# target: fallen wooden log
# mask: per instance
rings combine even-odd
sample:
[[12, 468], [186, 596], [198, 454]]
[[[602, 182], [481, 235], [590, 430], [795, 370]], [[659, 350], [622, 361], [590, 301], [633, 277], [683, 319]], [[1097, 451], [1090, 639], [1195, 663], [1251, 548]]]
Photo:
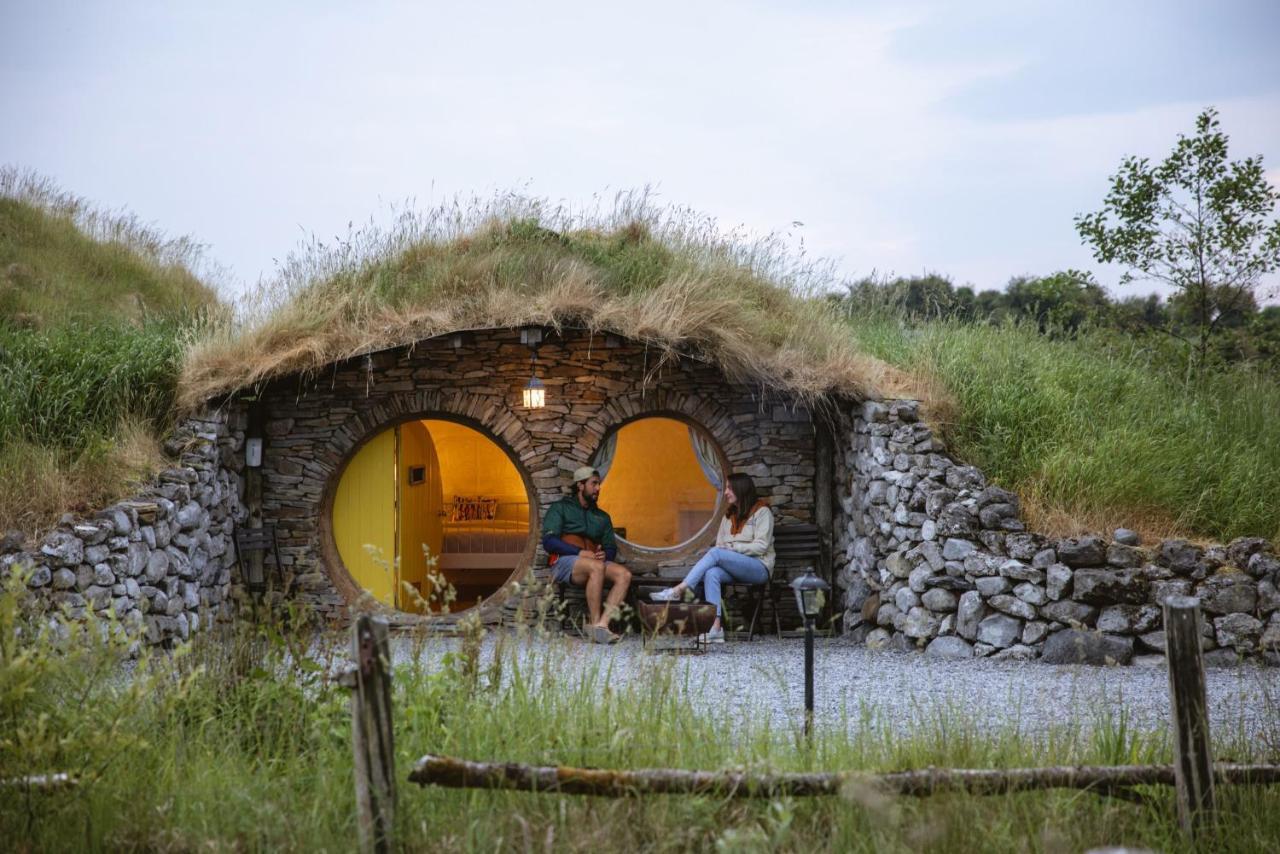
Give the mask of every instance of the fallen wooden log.
[[[453, 788], [472, 788], [620, 797], [648, 794], [698, 794], [719, 797], [759, 797], [835, 795], [863, 784], [901, 795], [924, 796], [946, 792], [989, 794], [1060, 788], [1092, 790], [1107, 794], [1140, 785], [1175, 785], [1175, 773], [1172, 765], [1087, 766], [1009, 769], [928, 769], [876, 774], [860, 772], [764, 773], [667, 769], [618, 770], [478, 762], [427, 754], [418, 761], [409, 777], [410, 782]], [[1218, 783], [1237, 785], [1280, 785], [1280, 765], [1253, 765], [1215, 764], [1214, 777]]]
[[79, 781], [69, 773], [60, 773], [33, 775], [24, 777], [0, 779], [0, 788], [19, 788], [51, 791], [76, 787]]

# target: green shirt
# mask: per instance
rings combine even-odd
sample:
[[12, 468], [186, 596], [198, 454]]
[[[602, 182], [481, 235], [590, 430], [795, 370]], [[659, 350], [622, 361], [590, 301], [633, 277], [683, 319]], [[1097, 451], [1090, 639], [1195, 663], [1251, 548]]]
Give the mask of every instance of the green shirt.
[[542, 531], [543, 536], [553, 536], [561, 539], [565, 534], [576, 534], [587, 538], [597, 543], [604, 549], [617, 548], [612, 522], [608, 513], [598, 508], [586, 508], [581, 505], [575, 496], [567, 496], [555, 502], [549, 507], [543, 522]]

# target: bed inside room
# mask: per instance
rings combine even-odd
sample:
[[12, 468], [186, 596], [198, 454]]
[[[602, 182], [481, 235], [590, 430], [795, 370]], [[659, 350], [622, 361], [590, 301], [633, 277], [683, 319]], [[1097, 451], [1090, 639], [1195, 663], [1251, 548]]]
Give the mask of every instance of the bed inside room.
[[512, 577], [526, 553], [529, 542], [529, 502], [524, 480], [506, 453], [484, 434], [463, 425], [443, 420], [426, 420], [422, 422], [430, 435], [439, 465], [441, 499], [439, 505], [443, 531], [436, 569], [456, 591], [452, 611], [467, 608], [494, 594]]

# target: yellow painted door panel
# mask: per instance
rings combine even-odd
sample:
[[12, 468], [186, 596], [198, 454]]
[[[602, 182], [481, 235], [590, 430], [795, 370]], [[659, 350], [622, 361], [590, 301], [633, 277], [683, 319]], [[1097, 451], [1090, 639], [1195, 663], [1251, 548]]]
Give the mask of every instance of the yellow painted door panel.
[[[400, 540], [399, 547], [401, 580], [420, 592], [428, 600], [432, 591], [427, 578], [427, 561], [424, 546], [432, 557], [438, 557], [443, 547], [442, 488], [440, 466], [432, 436], [423, 422], [415, 421], [401, 425], [399, 464], [400, 492]], [[403, 610], [420, 610], [412, 595], [401, 588], [400, 601]]]
[[[395, 563], [396, 553], [396, 430], [385, 430], [366, 443], [349, 462], [340, 479], [333, 506], [333, 531], [340, 558], [357, 584], [384, 604], [396, 607]], [[376, 559], [365, 546], [373, 546], [381, 556]]]

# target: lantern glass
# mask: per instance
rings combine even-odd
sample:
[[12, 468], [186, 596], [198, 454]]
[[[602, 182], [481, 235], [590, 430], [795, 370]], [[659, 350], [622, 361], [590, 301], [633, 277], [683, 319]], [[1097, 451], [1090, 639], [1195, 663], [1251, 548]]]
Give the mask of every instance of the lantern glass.
[[829, 589], [829, 584], [814, 574], [811, 568], [792, 582], [792, 587], [800, 613], [807, 618], [813, 618], [819, 616], [825, 604], [826, 593]]
[[536, 377], [533, 377], [523, 391], [523, 403], [525, 408], [530, 409], [539, 409], [545, 407], [545, 397], [546, 391], [543, 382]]

